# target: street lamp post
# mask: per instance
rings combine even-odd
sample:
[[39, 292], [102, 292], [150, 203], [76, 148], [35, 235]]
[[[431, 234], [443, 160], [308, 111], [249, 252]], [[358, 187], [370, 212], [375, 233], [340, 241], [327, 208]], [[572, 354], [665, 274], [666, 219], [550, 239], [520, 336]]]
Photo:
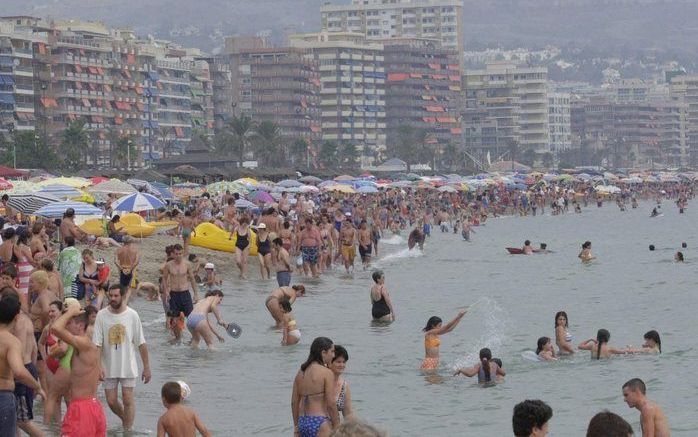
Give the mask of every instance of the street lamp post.
[[13, 136], [14, 129], [14, 125], [8, 125], [8, 130], [10, 141], [12, 141], [13, 147], [13, 168], [17, 169], [16, 168], [16, 142], [14, 137]]
[[127, 170], [129, 170], [130, 172], [131, 167], [131, 163], [130, 150], [133, 143], [131, 140], [128, 140], [127, 143]]

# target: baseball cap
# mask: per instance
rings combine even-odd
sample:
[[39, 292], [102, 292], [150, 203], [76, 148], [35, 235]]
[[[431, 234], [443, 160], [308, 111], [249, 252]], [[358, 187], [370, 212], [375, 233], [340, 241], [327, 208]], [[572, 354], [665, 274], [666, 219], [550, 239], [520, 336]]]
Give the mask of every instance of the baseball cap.
[[257, 226], [258, 229], [266, 229], [267, 227], [265, 223], [259, 223]]
[[206, 263], [204, 267], [206, 269], [215, 269], [215, 265], [214, 264], [209, 262], [210, 263]]

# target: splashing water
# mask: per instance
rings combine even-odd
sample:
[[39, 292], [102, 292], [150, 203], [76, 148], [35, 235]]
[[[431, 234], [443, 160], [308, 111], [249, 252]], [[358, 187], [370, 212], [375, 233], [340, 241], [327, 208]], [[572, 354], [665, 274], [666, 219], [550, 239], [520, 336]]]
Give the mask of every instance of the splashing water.
[[424, 253], [420, 250], [416, 248], [412, 250], [405, 248], [405, 249], [389, 254], [382, 258], [377, 261], [376, 266], [392, 262], [398, 260], [408, 258], [416, 258], [424, 256]]
[[404, 238], [399, 235], [392, 235], [391, 237], [385, 238], [380, 239], [380, 243], [384, 244], [393, 245], [398, 245], [403, 244], [407, 241]]
[[506, 313], [496, 301], [488, 297], [482, 297], [472, 304], [469, 308], [466, 317], [475, 322], [479, 326], [484, 327], [484, 332], [478, 337], [473, 337], [474, 341], [465, 347], [466, 351], [465, 355], [455, 360], [451, 367], [455, 370], [460, 368], [469, 366], [479, 361], [479, 351], [483, 348], [488, 348], [492, 351], [493, 357], [497, 357], [500, 348], [506, 339], [507, 325], [508, 318]]

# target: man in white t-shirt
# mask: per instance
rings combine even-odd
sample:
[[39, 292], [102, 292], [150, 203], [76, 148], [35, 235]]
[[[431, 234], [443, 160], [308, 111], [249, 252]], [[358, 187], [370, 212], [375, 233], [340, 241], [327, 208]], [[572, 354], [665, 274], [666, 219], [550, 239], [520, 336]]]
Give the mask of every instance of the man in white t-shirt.
[[[125, 430], [131, 429], [135, 415], [134, 389], [138, 375], [138, 364], [136, 358], [136, 348], [137, 346], [143, 365], [142, 380], [147, 384], [151, 377], [148, 352], [139, 315], [136, 311], [126, 305], [123, 300], [126, 289], [117, 284], [113, 284], [108, 291], [109, 306], [98, 312], [94, 327], [93, 341], [100, 351], [104, 376], [103, 386], [108, 404], [114, 414], [121, 418]], [[118, 401], [118, 387], [120, 383], [122, 388], [123, 405]]]

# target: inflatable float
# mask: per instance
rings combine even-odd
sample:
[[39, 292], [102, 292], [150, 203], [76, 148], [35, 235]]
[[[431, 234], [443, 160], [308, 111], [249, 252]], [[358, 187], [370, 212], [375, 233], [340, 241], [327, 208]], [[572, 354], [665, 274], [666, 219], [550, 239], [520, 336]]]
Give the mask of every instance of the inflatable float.
[[[213, 250], [235, 253], [236, 236], [235, 234], [231, 240], [229, 232], [211, 223], [206, 222], [198, 225], [192, 233], [191, 238], [191, 245], [201, 247]], [[256, 234], [249, 229], [250, 239], [249, 255], [253, 256], [257, 256], [257, 249]]]
[[[130, 213], [121, 217], [120, 221], [116, 226], [117, 230], [123, 230], [130, 236], [141, 238], [149, 236], [156, 232], [159, 229], [167, 230], [178, 226], [178, 222], [174, 221], [146, 222], [141, 215]], [[91, 219], [86, 221], [79, 227], [85, 232], [91, 235], [100, 236], [107, 236], [106, 226], [107, 219]]]
[[524, 254], [523, 249], [519, 248], [507, 247], [506, 249], [509, 253], [510, 254]]

